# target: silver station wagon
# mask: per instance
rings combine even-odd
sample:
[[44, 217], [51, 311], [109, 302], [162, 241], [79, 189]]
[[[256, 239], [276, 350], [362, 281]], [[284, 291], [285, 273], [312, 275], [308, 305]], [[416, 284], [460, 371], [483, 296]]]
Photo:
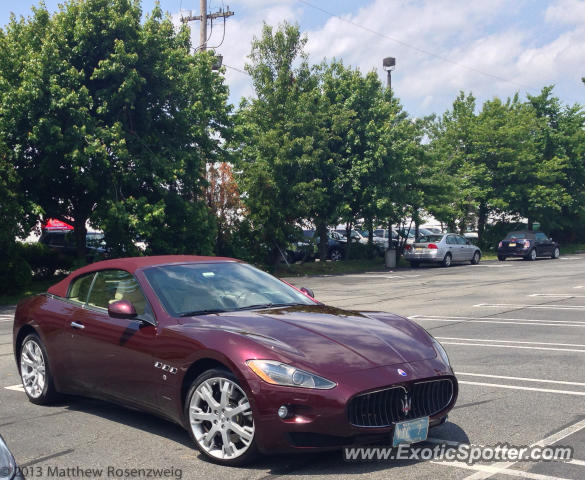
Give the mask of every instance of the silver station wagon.
[[449, 267], [452, 263], [469, 261], [473, 265], [478, 264], [481, 258], [481, 250], [467, 239], [459, 235], [451, 233], [444, 234], [433, 234], [420, 236], [417, 241], [410, 245], [405, 245], [404, 258], [411, 263], [411, 267], [417, 267], [422, 263], [439, 263], [445, 267]]

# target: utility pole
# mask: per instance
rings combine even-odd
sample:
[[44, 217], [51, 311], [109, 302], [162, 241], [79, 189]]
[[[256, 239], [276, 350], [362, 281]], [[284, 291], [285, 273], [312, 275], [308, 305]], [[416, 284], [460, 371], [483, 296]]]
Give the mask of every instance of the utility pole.
[[199, 49], [205, 51], [207, 48], [207, 23], [208, 19], [212, 20], [219, 18], [227, 18], [234, 15], [234, 12], [230, 10], [228, 5], [226, 12], [221, 9], [217, 12], [209, 14], [207, 12], [207, 0], [200, 0], [200, 15], [194, 17], [189, 10], [187, 16], [181, 16], [181, 22], [186, 24], [191, 21], [200, 21], [200, 42]]

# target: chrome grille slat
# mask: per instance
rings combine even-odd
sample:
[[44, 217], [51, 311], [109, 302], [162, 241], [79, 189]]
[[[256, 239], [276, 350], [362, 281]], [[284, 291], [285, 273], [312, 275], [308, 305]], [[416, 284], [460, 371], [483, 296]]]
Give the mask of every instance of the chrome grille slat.
[[[372, 392], [358, 395], [351, 399], [348, 405], [348, 415], [350, 423], [355, 426], [366, 427], [385, 427], [400, 421], [434, 415], [447, 407], [451, 401], [454, 391], [452, 380], [448, 379], [431, 380], [413, 383], [402, 386], [390, 387]], [[411, 399], [411, 410], [405, 415], [402, 410], [402, 401], [406, 391]]]

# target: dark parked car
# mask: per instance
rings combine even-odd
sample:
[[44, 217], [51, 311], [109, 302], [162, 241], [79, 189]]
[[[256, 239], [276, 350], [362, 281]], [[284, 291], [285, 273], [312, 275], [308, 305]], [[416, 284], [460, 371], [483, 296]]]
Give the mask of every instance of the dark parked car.
[[257, 452], [328, 449], [363, 443], [414, 443], [425, 439], [429, 428], [443, 423], [457, 398], [458, 384], [443, 346], [419, 325], [403, 317], [383, 312], [346, 311], [316, 302], [309, 290], [300, 290], [248, 264], [228, 258], [183, 256], [160, 256], [107, 260], [81, 268], [50, 288], [47, 293], [28, 298], [17, 306], [14, 323], [14, 353], [26, 394], [33, 404], [47, 404], [66, 393], [90, 396], [153, 412], [183, 426], [204, 456], [220, 464], [237, 465], [252, 459]]
[[1, 435], [0, 436], [0, 480], [25, 480], [21, 470], [17, 465], [13, 455], [12, 454], [9, 449]]
[[[49, 247], [62, 254], [74, 256], [76, 253], [76, 244], [74, 231], [70, 230], [45, 230], [41, 235], [39, 242]], [[86, 237], [86, 256], [88, 261], [93, 261], [107, 257], [104, 239], [104, 234], [99, 232], [87, 232]]]
[[558, 243], [544, 233], [539, 231], [536, 232], [527, 230], [510, 232], [498, 245], [498, 260], [503, 261], [509, 257], [522, 257], [527, 260], [534, 260], [538, 257], [549, 257], [555, 259], [559, 258], [560, 254], [560, 249]]
[[[287, 260], [292, 263], [301, 260], [309, 260], [314, 259], [318, 256], [320, 240], [315, 230], [303, 230], [303, 240], [298, 242], [293, 249], [287, 250]], [[328, 231], [328, 240], [327, 255], [330, 260], [337, 261], [343, 259], [345, 253], [346, 243], [345, 237], [334, 231]]]

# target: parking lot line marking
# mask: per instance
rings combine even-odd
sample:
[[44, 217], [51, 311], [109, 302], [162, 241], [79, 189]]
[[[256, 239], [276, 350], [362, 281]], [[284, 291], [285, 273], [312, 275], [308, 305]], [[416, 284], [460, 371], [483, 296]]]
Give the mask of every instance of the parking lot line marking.
[[585, 344], [570, 344], [562, 343], [540, 342], [523, 341], [507, 340], [485, 339], [470, 338], [450, 337], [441, 337], [437, 336], [436, 339], [452, 340], [471, 341], [490, 342], [503, 343], [522, 344], [545, 345], [558, 346], [581, 347], [585, 347]]
[[501, 308], [514, 307], [512, 308], [535, 309], [541, 309], [564, 310], [581, 310], [585, 309], [585, 305], [557, 305], [539, 304], [535, 305], [527, 304], [484, 304], [482, 303], [480, 304], [473, 305], [473, 307]]
[[436, 319], [440, 320], [443, 319], [448, 320], [446, 319], [461, 320], [490, 320], [519, 321], [524, 322], [551, 323], [568, 323], [585, 324], [585, 320], [568, 320], [546, 319], [526, 319], [520, 318], [498, 317], [476, 317], [454, 316], [425, 315], [413, 315], [408, 317], [410, 319]]
[[578, 327], [585, 328], [585, 324], [571, 323], [537, 323], [533, 321], [522, 322], [506, 321], [504, 318], [504, 321], [490, 320], [468, 320], [446, 319], [434, 318], [418, 317], [415, 319], [422, 321], [448, 322], [463, 323], [480, 323], [503, 324], [523, 325], [542, 326], [569, 327]]
[[585, 349], [570, 349], [562, 348], [542, 347], [528, 346], [514, 345], [492, 344], [482, 343], [460, 342], [455, 342], [443, 341], [442, 344], [445, 345], [477, 346], [487, 347], [502, 348], [524, 349], [535, 350], [553, 351], [585, 353]]
[[[457, 467], [463, 469], [474, 470], [481, 476], [472, 475], [463, 479], [466, 480], [471, 479], [476, 480], [488, 478], [494, 475], [499, 474], [512, 476], [535, 480], [571, 480], [566, 478], [540, 474], [518, 470], [514, 470], [503, 466], [481, 465], [477, 464], [471, 465], [461, 462], [452, 462], [430, 461], [434, 464]], [[490, 474], [487, 476], [483, 476], [486, 474]]]
[[463, 372], [458, 371], [454, 373], [457, 375], [470, 376], [492, 378], [523, 381], [525, 382], [546, 383], [567, 385], [584, 386], [585, 388], [585, 383], [565, 381], [542, 379], [530, 378], [524, 377], [506, 376], [487, 374], [483, 374]]
[[[582, 420], [561, 430], [560, 431], [530, 445], [531, 447], [538, 446], [542, 447], [545, 446], [549, 446], [560, 441], [569, 436], [585, 428], [585, 420]], [[485, 480], [498, 473], [506, 475], [508, 471], [514, 471], [508, 469], [518, 462], [509, 462], [498, 465], [503, 470], [507, 470], [504, 472], [495, 472], [490, 474], [483, 472], [478, 472], [467, 477], [463, 480]]]
[[459, 384], [471, 385], [482, 386], [515, 390], [532, 391], [546, 393], [551, 393], [569, 395], [581, 396], [585, 396], [585, 391], [581, 392], [582, 391], [559, 390], [555, 389], [547, 389], [532, 387], [528, 387], [516, 385], [508, 385], [488, 383], [481, 382], [463, 381], [458, 381]]
[[532, 297], [550, 297], [569, 298], [585, 298], [585, 295], [567, 294], [550, 294], [543, 293], [539, 294], [531, 294], [527, 296]]
[[24, 393], [24, 388], [22, 384], [18, 384], [16, 385], [9, 386], [3, 387], [8, 390], [18, 391]]
[[581, 289], [585, 288], [585, 286], [576, 286], [572, 288], [576, 289]]
[[572, 459], [573, 460], [566, 461], [563, 463], [568, 463], [570, 464], [582, 466], [585, 466], [585, 461]]

